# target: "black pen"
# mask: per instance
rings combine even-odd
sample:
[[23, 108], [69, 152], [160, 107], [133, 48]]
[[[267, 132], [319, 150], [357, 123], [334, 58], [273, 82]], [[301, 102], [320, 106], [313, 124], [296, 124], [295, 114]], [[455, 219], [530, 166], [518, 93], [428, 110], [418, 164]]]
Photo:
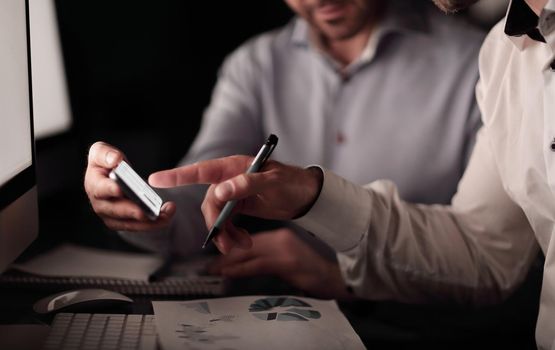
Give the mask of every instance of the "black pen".
[[[278, 141], [278, 137], [272, 133], [263, 145], [246, 172], [247, 174], [257, 172], [261, 169], [266, 161], [270, 156], [272, 152], [276, 146]], [[227, 202], [224, 207], [220, 213], [213, 226], [210, 230], [206, 239], [201, 248], [205, 248], [209, 241], [215, 237], [218, 233], [225, 222], [229, 217], [233, 209], [236, 204], [236, 200], [232, 200]]]

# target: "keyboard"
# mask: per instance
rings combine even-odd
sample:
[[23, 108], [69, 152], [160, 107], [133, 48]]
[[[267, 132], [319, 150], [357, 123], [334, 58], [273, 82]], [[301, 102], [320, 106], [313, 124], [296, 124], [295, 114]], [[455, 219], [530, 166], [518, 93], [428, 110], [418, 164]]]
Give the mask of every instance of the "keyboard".
[[87, 350], [99, 349], [106, 350], [157, 350], [157, 336], [154, 315], [95, 314], [75, 313], [58, 313], [52, 323], [50, 332], [43, 346], [43, 350], [68, 350], [72, 349]]
[[23, 289], [35, 291], [39, 290], [45, 292], [54, 293], [70, 289], [89, 288], [101, 288], [114, 291], [131, 296], [195, 296], [193, 297], [223, 296], [227, 288], [227, 284], [226, 280], [218, 276], [174, 277], [168, 277], [162, 281], [148, 282], [143, 281], [88, 277], [49, 277], [29, 275], [16, 272], [10, 272], [0, 275], [0, 289], [8, 288], [15, 290], [19, 290]]

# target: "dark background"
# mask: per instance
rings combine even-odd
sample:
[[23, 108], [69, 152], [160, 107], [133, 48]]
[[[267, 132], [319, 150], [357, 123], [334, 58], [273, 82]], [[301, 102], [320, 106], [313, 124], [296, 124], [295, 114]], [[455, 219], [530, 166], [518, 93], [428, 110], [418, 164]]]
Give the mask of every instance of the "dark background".
[[[147, 133], [136, 137], [150, 143], [157, 135], [148, 134], [163, 134], [168, 144], [160, 146], [164, 152], [158, 154], [160, 164], [166, 165], [179, 159], [186, 151], [197, 130], [201, 114], [208, 101], [218, 68], [226, 54], [255, 34], [278, 26], [286, 22], [291, 15], [282, 1], [243, 1], [235, 2], [177, 1], [84, 1], [56, 0], [69, 87], [75, 120], [75, 131], [83, 142], [90, 142], [99, 139], [118, 142], [118, 134]], [[137, 156], [153, 156], [147, 154]]]
[[[94, 141], [102, 140], [122, 149], [137, 171], [145, 177], [153, 171], [174, 166], [186, 152], [198, 130], [202, 113], [208, 104], [219, 66], [227, 54], [249, 38], [261, 32], [284, 25], [292, 15], [282, 0], [204, 1], [165, 0], [151, 1], [91, 1], [57, 0], [56, 4], [73, 115], [73, 125], [70, 131], [38, 142], [37, 149], [41, 231], [39, 238], [22, 258], [64, 241], [128, 250], [135, 250], [104, 226], [91, 210], [82, 186], [88, 149]], [[356, 331], [372, 335], [373, 343], [379, 348], [414, 348], [418, 339], [427, 338], [424, 348], [495, 348], [534, 348], [533, 336], [541, 274], [541, 261], [534, 268], [527, 282], [505, 306], [476, 310], [438, 306], [432, 308], [416, 306], [407, 307], [389, 303], [356, 305], [351, 311], [350, 320], [362, 319]], [[365, 321], [369, 313], [379, 316], [379, 324]], [[431, 320], [435, 326], [431, 329], [425, 324]]]
[[[37, 147], [41, 226], [40, 244], [69, 240], [90, 244], [116, 244], [117, 237], [105, 229], [89, 208], [82, 186], [88, 148], [96, 141], [105, 141], [122, 149], [137, 171], [145, 177], [153, 171], [174, 166], [185, 154], [198, 130], [203, 110], [208, 104], [219, 67], [226, 55], [249, 38], [257, 34], [284, 25], [293, 15], [282, 0], [262, 1], [258, 0], [228, 1], [191, 1], [171, 0], [149, 1], [85, 1], [57, 0], [56, 5], [73, 115], [73, 125], [71, 131], [38, 142]], [[81, 230], [83, 226], [96, 229]]]
[[[156, 149], [139, 153], [136, 158], [155, 156], [157, 163], [137, 165], [144, 170], [151, 170], [157, 166], [173, 164], [185, 153], [198, 128], [200, 117], [209, 100], [210, 92], [215, 81], [217, 70], [226, 54], [257, 33], [282, 25], [292, 15], [282, 1], [170, 1], [84, 1], [57, 0], [60, 27], [75, 118], [75, 126], [81, 140], [89, 142], [99, 139], [118, 143], [120, 134], [130, 135], [133, 141], [153, 142]], [[164, 143], [159, 145], [159, 135], [164, 135]]]
[[[198, 130], [203, 111], [208, 105], [219, 67], [225, 56], [254, 35], [284, 25], [293, 15], [283, 0], [201, 1], [166, 0], [87, 1], [55, 0], [73, 116], [73, 125], [70, 131], [38, 142], [37, 147], [39, 193], [41, 202], [41, 242], [56, 242], [60, 240], [78, 240], [93, 244], [111, 244], [105, 234], [116, 240], [100, 223], [90, 209], [82, 186], [88, 148], [96, 141], [105, 141], [120, 148], [125, 153], [135, 169], [144, 177], [157, 170], [172, 167], [185, 155]], [[82, 230], [83, 222], [96, 229]]]

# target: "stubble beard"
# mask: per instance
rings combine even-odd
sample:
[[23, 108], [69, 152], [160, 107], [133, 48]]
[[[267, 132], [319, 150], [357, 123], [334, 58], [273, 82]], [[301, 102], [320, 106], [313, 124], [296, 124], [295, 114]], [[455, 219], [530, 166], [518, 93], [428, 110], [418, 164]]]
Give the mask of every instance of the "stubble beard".
[[480, 0], [433, 0], [433, 1], [436, 5], [438, 7], [443, 11], [447, 13], [454, 13], [458, 11], [466, 8], [475, 3], [479, 1]]

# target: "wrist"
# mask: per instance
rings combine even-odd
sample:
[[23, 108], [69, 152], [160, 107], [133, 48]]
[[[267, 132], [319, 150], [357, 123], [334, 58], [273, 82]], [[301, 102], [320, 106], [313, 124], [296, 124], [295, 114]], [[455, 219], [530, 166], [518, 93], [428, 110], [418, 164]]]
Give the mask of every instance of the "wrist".
[[342, 276], [339, 266], [337, 262], [326, 261], [320, 272], [320, 276], [322, 276], [319, 287], [319, 293], [315, 293], [324, 298], [329, 298], [347, 301], [356, 299], [354, 294], [346, 284]]
[[316, 166], [312, 166], [305, 169], [303, 169], [305, 181], [303, 186], [306, 190], [306, 197], [304, 201], [303, 200], [304, 205], [299, 209], [297, 214], [292, 218], [295, 219], [300, 218], [306, 214], [311, 209], [318, 198], [322, 189], [324, 176], [322, 170]]

